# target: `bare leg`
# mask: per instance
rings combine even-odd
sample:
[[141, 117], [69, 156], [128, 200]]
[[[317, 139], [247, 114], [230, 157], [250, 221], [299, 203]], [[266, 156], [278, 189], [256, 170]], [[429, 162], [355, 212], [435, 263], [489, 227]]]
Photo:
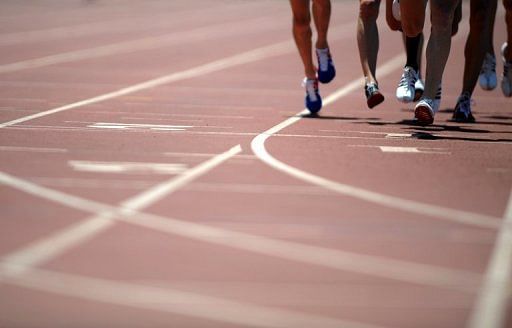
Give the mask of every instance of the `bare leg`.
[[450, 52], [451, 44], [452, 20], [453, 22], [454, 13], [459, 0], [430, 0], [432, 29], [427, 47], [426, 54], [427, 65], [426, 70], [426, 79], [424, 97], [431, 99], [435, 99], [438, 87], [441, 83], [444, 70]]
[[331, 11], [331, 0], [313, 0], [313, 15], [315, 26], [317, 30], [318, 38], [316, 44], [316, 49], [324, 49], [328, 47], [327, 35], [330, 21]]
[[311, 20], [309, 5], [310, 5], [310, 0], [290, 0], [290, 2], [293, 14], [293, 33], [294, 39], [304, 66], [305, 74], [308, 79], [316, 79], [316, 70], [313, 63], [312, 50], [312, 32], [310, 24]]
[[471, 0], [470, 5], [470, 31], [466, 42], [465, 51], [465, 62], [463, 84], [461, 94], [466, 93], [472, 95], [478, 79], [479, 74], [488, 45], [488, 40], [492, 40], [493, 20], [494, 15], [492, 11], [497, 6], [497, 0]]
[[380, 0], [360, 0], [360, 8], [357, 29], [357, 37], [360, 59], [363, 71], [363, 73], [367, 83], [377, 83], [375, 75], [376, 73], [376, 65], [379, 46], [379, 39], [378, 30], [376, 22], [378, 16], [380, 4]]

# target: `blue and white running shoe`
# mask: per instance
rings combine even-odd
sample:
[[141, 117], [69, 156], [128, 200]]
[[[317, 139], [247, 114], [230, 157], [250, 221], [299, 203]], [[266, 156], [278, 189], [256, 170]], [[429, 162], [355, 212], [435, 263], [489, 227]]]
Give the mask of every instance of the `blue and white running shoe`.
[[318, 72], [317, 70], [318, 81], [325, 84], [332, 81], [336, 75], [336, 71], [330, 52], [328, 47], [324, 49], [316, 49], [316, 53], [318, 62]]
[[318, 84], [318, 80], [314, 79], [309, 79], [305, 78], [303, 81], [303, 86], [306, 92], [305, 101], [305, 105], [308, 110], [313, 114], [319, 112], [322, 107], [322, 101], [321, 97], [319, 93]]

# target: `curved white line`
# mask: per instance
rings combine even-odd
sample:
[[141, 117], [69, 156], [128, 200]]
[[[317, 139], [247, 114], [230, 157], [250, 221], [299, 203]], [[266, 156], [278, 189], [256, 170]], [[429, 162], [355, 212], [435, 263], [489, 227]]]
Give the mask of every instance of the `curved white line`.
[[[333, 181], [301, 170], [278, 160], [269, 153], [265, 147], [265, 141], [270, 137], [299, 121], [308, 111], [305, 109], [295, 116], [288, 119], [260, 134], [253, 139], [251, 143], [251, 147], [256, 156], [261, 160], [270, 166], [289, 175], [304, 181], [330, 190], [347, 196], [359, 199], [380, 205], [426, 216], [484, 228], [497, 229], [501, 226], [501, 219], [490, 216], [433, 205], [384, 194]], [[358, 88], [363, 84], [363, 79], [356, 79], [346, 85], [330, 95], [324, 101], [325, 106], [343, 97]], [[388, 74], [403, 64], [404, 60], [404, 56], [400, 55], [395, 57], [382, 66], [379, 71], [381, 77]]]
[[96, 214], [93, 218], [74, 225], [39, 242], [2, 257], [3, 264], [0, 263], [0, 277], [14, 277], [59, 254], [63, 250], [73, 246], [71, 242], [93, 235], [111, 225], [117, 220], [167, 234], [176, 235], [217, 245], [225, 246], [267, 256], [334, 269], [429, 286], [447, 288], [469, 293], [474, 292], [481, 279], [480, 275], [476, 273], [405, 261], [321, 247], [218, 228], [210, 226], [142, 212], [141, 208], [127, 207], [126, 202], [118, 207], [108, 205], [74, 196], [34, 184], [30, 182], [0, 172], [0, 184], [4, 184], [35, 196], [77, 209]]

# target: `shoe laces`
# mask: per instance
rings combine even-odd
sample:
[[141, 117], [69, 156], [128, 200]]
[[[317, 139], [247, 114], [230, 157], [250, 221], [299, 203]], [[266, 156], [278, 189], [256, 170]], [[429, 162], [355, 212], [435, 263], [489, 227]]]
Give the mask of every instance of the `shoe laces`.
[[365, 85], [366, 96], [369, 97], [375, 93], [377, 90], [378, 92], [378, 88], [377, 84], [372, 82]]
[[307, 95], [312, 102], [313, 100], [313, 102], [317, 100], [318, 86], [318, 81], [315, 79], [309, 79], [305, 78], [302, 83], [302, 86], [305, 88]]
[[481, 74], [491, 74], [491, 72], [494, 73], [496, 72], [496, 57], [489, 53], [486, 53], [482, 66], [481, 70]]
[[413, 88], [415, 83], [417, 79], [417, 74], [415, 70], [411, 67], [406, 67], [404, 68], [402, 76], [400, 81], [399, 84], [400, 87], [408, 87]]

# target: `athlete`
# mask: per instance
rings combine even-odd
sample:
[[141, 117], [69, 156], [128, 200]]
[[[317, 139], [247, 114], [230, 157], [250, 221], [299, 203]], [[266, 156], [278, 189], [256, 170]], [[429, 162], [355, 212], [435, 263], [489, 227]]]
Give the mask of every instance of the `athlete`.
[[[403, 72], [396, 91], [396, 97], [400, 102], [407, 103], [419, 100], [424, 91], [424, 83], [421, 77], [421, 63], [424, 37], [422, 33], [414, 37], [408, 37], [402, 33], [407, 57]], [[399, 0], [386, 0], [386, 20], [390, 28], [395, 31], [402, 31], [400, 19], [400, 7]]]
[[[379, 46], [379, 36], [377, 24], [376, 22], [379, 14], [381, 0], [360, 0], [357, 30], [357, 39], [360, 59], [365, 80], [365, 84], [364, 89], [367, 101], [367, 106], [371, 109], [384, 101], [384, 96], [380, 93], [376, 76], [376, 65]], [[407, 61], [401, 81], [396, 92], [396, 96], [399, 101], [406, 102], [412, 102], [415, 97], [415, 83], [418, 93], [423, 92], [423, 86], [422, 82], [418, 77], [420, 63], [423, 35], [421, 34], [413, 38], [405, 38], [405, 46], [407, 54]], [[391, 29], [397, 31], [401, 31], [401, 26], [399, 21], [393, 17], [392, 10], [392, 4], [393, 0], [386, 0], [386, 21]], [[412, 82], [412, 88], [408, 85]]]
[[[474, 122], [475, 120], [471, 112], [471, 98], [479, 76], [480, 71], [486, 55], [486, 47], [492, 38], [492, 33], [494, 18], [496, 12], [497, 0], [470, 0], [470, 31], [466, 42], [465, 51], [465, 61], [462, 90], [455, 106], [453, 116], [453, 120], [459, 122]], [[486, 88], [492, 89], [496, 87], [495, 62], [494, 60], [494, 80], [490, 74], [485, 74], [480, 78], [481, 84], [484, 83]], [[485, 64], [486, 69], [490, 64]]]
[[[435, 113], [439, 110], [440, 102], [440, 88], [443, 74], [450, 50], [452, 33], [456, 31], [454, 20], [460, 0], [430, 0], [431, 18], [431, 34], [427, 45], [426, 56], [427, 61], [426, 72], [425, 90], [422, 97], [415, 107], [415, 117], [420, 125], [428, 125], [433, 123]], [[400, 0], [400, 12], [402, 28], [407, 37], [414, 37], [419, 35], [423, 30], [425, 19], [426, 1], [412, 0]]]
[[[512, 97], [512, 46], [508, 46], [512, 44], [512, 0], [502, 0], [506, 11], [505, 19], [507, 27], [507, 41], [501, 46], [501, 55], [503, 63], [503, 72], [501, 84], [501, 88], [505, 97]], [[479, 83], [483, 90], [492, 90], [497, 87], [496, 66], [496, 62], [493, 45], [493, 35], [492, 35], [496, 11], [494, 10], [491, 20], [491, 27], [490, 36], [487, 41], [486, 47], [487, 51], [485, 55], [479, 77]]]
[[[317, 113], [322, 107], [322, 99], [319, 92], [318, 83], [328, 83], [334, 79], [336, 72], [334, 64], [330, 52], [327, 37], [331, 12], [331, 4], [330, 0], [312, 0], [312, 6], [311, 7], [310, 0], [290, 0], [291, 7], [293, 15], [293, 35], [302, 61], [304, 66], [305, 76], [303, 83], [306, 92], [305, 101], [306, 108], [313, 114]], [[313, 63], [312, 44], [311, 13], [310, 6], [312, 9], [313, 19], [317, 32], [317, 39], [315, 45], [315, 49], [318, 67]]]

